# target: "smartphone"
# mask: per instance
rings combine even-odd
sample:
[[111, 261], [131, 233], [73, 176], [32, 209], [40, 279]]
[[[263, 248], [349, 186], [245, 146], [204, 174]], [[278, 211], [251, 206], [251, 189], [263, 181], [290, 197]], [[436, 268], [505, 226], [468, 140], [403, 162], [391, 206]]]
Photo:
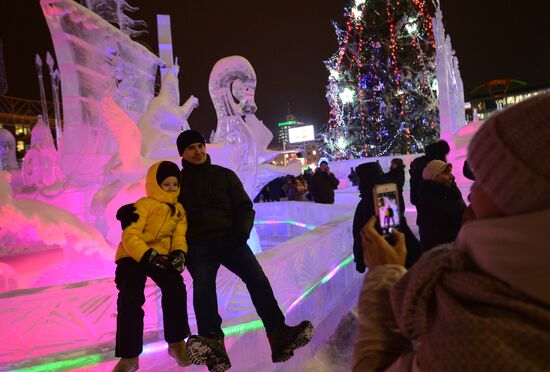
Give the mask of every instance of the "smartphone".
[[399, 200], [397, 186], [394, 182], [385, 184], [375, 185], [373, 192], [375, 213], [378, 217], [377, 226], [382, 235], [386, 236], [390, 235], [392, 229], [399, 229], [400, 225], [400, 217]]

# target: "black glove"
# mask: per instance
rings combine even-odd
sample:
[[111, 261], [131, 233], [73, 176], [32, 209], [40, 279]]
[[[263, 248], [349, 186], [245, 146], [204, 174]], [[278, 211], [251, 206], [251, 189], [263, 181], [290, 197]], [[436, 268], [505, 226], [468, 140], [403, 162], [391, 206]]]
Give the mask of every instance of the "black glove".
[[151, 248], [142, 256], [140, 263], [151, 268], [154, 268], [164, 270], [170, 267], [170, 262], [168, 256], [164, 255], [160, 255], [155, 249]]
[[116, 214], [116, 218], [121, 222], [121, 229], [123, 230], [127, 227], [132, 223], [138, 221], [139, 217], [139, 216], [136, 212], [135, 214], [136, 209], [133, 204], [128, 204], [119, 208]]
[[234, 231], [229, 235], [229, 240], [232, 246], [236, 247], [240, 247], [246, 244], [247, 241], [249, 237], [249, 235], [241, 231]]
[[180, 250], [175, 250], [177, 251], [173, 251], [169, 256], [168, 255], [170, 264], [174, 267], [174, 269], [180, 273], [184, 271], [186, 259], [186, 253]]

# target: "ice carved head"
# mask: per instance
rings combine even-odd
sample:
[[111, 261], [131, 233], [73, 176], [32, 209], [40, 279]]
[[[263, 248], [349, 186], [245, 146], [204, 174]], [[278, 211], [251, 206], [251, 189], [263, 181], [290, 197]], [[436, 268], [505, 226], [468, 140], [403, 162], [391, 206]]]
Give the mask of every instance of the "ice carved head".
[[228, 116], [252, 114], [256, 111], [256, 105], [254, 99], [256, 83], [256, 75], [249, 61], [240, 56], [231, 56], [219, 60], [214, 66], [210, 75], [209, 84], [209, 90], [213, 103], [215, 107], [218, 119]]
[[233, 97], [238, 101], [238, 108], [241, 114], [251, 114], [255, 113], [257, 108], [254, 100], [255, 96], [255, 88], [256, 82], [244, 82], [237, 78], [232, 85], [232, 89], [231, 89]]

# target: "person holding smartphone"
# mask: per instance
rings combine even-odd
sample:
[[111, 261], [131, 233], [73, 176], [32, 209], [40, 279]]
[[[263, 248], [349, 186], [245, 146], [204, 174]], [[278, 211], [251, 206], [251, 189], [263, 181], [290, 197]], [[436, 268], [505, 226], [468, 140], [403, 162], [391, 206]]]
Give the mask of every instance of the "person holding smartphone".
[[[364, 273], [366, 269], [364, 262], [363, 251], [361, 243], [360, 231], [365, 224], [371, 217], [376, 215], [375, 196], [374, 191], [375, 185], [380, 185], [387, 184], [389, 181], [384, 174], [383, 170], [378, 162], [367, 162], [356, 167], [356, 171], [361, 199], [356, 208], [353, 223], [353, 250], [356, 269], [359, 273]], [[404, 233], [407, 241], [408, 253], [406, 267], [410, 267], [420, 256], [421, 252], [421, 248], [420, 244], [409, 227], [402, 212], [397, 210], [394, 212], [400, 214], [393, 219], [399, 221], [400, 226], [399, 229]]]
[[354, 348], [353, 371], [377, 370], [396, 371], [542, 371], [550, 367], [550, 292], [547, 287], [550, 276], [550, 253], [547, 235], [550, 217], [550, 95], [546, 93], [524, 101], [490, 117], [472, 138], [468, 150], [468, 162], [475, 176], [471, 191], [471, 203], [476, 219], [463, 225], [455, 241], [435, 248], [428, 252], [407, 272], [404, 266], [407, 249], [404, 234], [394, 232], [395, 244], [391, 245], [375, 230], [375, 217], [371, 218], [361, 231], [365, 265], [368, 269], [358, 303], [358, 329]]
[[334, 190], [336, 190], [339, 184], [339, 180], [335, 176], [334, 174], [330, 172], [330, 169], [327, 162], [323, 160], [315, 171], [315, 172], [312, 178], [310, 187], [314, 202], [324, 204], [333, 204], [335, 195]]

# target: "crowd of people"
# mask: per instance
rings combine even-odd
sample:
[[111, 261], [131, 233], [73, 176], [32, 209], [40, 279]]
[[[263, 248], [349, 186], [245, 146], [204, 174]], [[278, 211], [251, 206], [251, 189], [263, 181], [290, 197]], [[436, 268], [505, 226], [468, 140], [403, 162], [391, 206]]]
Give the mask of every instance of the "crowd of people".
[[323, 204], [334, 204], [334, 190], [336, 190], [340, 182], [331, 171], [327, 161], [322, 160], [314, 173], [309, 167], [301, 174], [297, 176], [291, 175], [276, 178], [263, 187], [259, 194], [254, 198], [254, 202], [263, 202], [280, 201], [282, 194], [289, 201], [312, 201]]
[[353, 354], [352, 371], [546, 371], [550, 365], [550, 293], [546, 286], [550, 277], [550, 256], [544, 232], [550, 221], [550, 94], [542, 94], [511, 107], [489, 118], [474, 136], [469, 145], [465, 176], [475, 179], [469, 197], [471, 204], [466, 210], [453, 179], [452, 168], [445, 160], [448, 149], [447, 143], [439, 142], [426, 149], [426, 155], [411, 165], [411, 200], [417, 207], [423, 255], [413, 264], [407, 263], [410, 249], [406, 231], [394, 232], [391, 243], [378, 232], [374, 215], [358, 230], [362, 267], [368, 268], [358, 302], [358, 327]]
[[[161, 288], [165, 339], [168, 344], [168, 353], [182, 367], [191, 364], [206, 365], [210, 371], [225, 371], [232, 366], [225, 347], [222, 319], [219, 315], [216, 290], [217, 272], [222, 265], [239, 277], [246, 285], [254, 306], [264, 326], [269, 344], [273, 363], [283, 363], [293, 356], [295, 350], [308, 344], [313, 335], [313, 325], [307, 319], [294, 326], [287, 325], [267, 277], [247, 243], [255, 216], [253, 205], [237, 175], [230, 169], [212, 164], [206, 150], [205, 140], [199, 132], [187, 129], [178, 136], [177, 145], [183, 168], [180, 172], [176, 164], [165, 162], [153, 165], [147, 175], [146, 190], [148, 196], [121, 208], [116, 215], [122, 226], [122, 240], [116, 255], [116, 284], [119, 291], [117, 303], [117, 330], [115, 356], [121, 358], [114, 368], [115, 372], [136, 371], [139, 367], [139, 356], [143, 349], [143, 306], [145, 299], [143, 292], [146, 278], [150, 277]], [[193, 278], [193, 305], [199, 335], [190, 335], [187, 316], [185, 285], [180, 274], [186, 267]]]
[[[546, 287], [550, 274], [550, 257], [544, 232], [550, 221], [550, 94], [542, 94], [511, 107], [489, 118], [471, 140], [463, 173], [474, 182], [466, 205], [446, 158], [450, 149], [444, 140], [426, 146], [425, 154], [412, 162], [410, 168], [410, 199], [417, 209], [418, 239], [408, 226], [403, 191], [405, 183], [405, 165], [400, 158], [392, 159], [388, 173], [377, 162], [366, 162], [352, 169], [349, 180], [358, 185], [361, 199], [356, 209], [353, 222], [353, 248], [356, 270], [365, 275], [358, 302], [358, 325], [352, 364], [353, 371], [478, 371], [547, 370], [550, 365], [550, 292]], [[116, 256], [115, 284], [119, 291], [115, 356], [121, 358], [114, 368], [115, 372], [137, 371], [143, 346], [144, 289], [147, 276], [161, 289], [165, 339], [168, 344], [168, 352], [179, 366], [206, 365], [210, 371], [225, 371], [232, 366], [225, 345], [216, 295], [216, 276], [221, 264], [243, 280], [265, 329], [273, 363], [282, 363], [293, 357], [295, 350], [309, 344], [314, 327], [307, 319], [294, 326], [287, 325], [269, 281], [247, 243], [255, 215], [253, 205], [235, 172], [211, 163], [204, 139], [197, 131], [186, 130], [176, 140], [183, 168], [166, 160], [152, 165], [146, 176], [146, 197], [121, 208], [117, 214], [123, 230]], [[338, 181], [325, 160], [315, 171], [283, 178], [273, 187], [284, 192], [289, 200], [333, 204]], [[385, 208], [383, 216], [376, 212], [374, 185], [395, 183], [399, 208]], [[181, 274], [187, 268], [193, 280], [193, 305], [197, 323], [197, 335], [193, 335], [188, 324], [185, 284]], [[381, 235], [380, 218], [399, 222], [399, 228], [387, 236]], [[269, 191], [258, 196], [266, 201], [279, 200]]]

